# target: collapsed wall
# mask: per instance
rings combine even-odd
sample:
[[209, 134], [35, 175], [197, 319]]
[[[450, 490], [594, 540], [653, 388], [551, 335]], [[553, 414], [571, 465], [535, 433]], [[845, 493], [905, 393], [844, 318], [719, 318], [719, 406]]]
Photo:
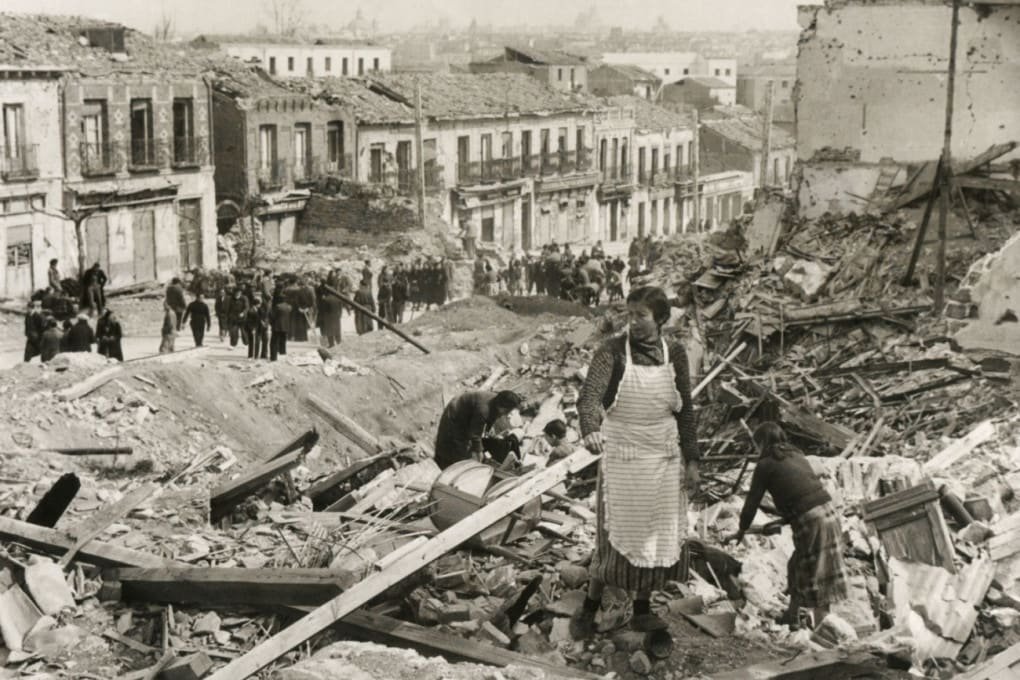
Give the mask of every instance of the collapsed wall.
[[[308, 201], [299, 221], [294, 238], [295, 243], [331, 246], [370, 246], [384, 245], [402, 233], [421, 230], [418, 217], [416, 199], [412, 197], [374, 197], [365, 195], [333, 197], [315, 194]], [[449, 231], [449, 227], [442, 219], [442, 206], [439, 200], [426, 199], [426, 225], [429, 231]]]
[[[904, 164], [937, 160], [943, 144], [952, 9], [947, 2], [927, 0], [873, 3], [858, 0], [828, 1], [825, 6], [805, 6], [800, 9], [801, 34], [798, 57], [798, 81], [795, 93], [798, 159], [804, 172], [798, 195], [802, 217], [813, 218], [826, 211], [841, 213], [863, 210], [879, 179], [883, 161]], [[1020, 139], [1020, 92], [1013, 85], [1020, 80], [1020, 6], [984, 6], [960, 8], [953, 128], [953, 159], [974, 158], [993, 145]]]
[[1020, 268], [1020, 233], [1016, 233], [998, 252], [991, 253], [974, 263], [946, 311], [954, 317], [971, 320], [957, 335], [957, 339], [963, 347], [970, 349], [997, 350], [1020, 356]]

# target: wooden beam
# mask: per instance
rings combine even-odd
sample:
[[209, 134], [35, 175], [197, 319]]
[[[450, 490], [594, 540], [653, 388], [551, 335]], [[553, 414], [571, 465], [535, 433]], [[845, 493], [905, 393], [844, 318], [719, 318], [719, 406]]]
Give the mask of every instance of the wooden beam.
[[333, 426], [338, 431], [370, 455], [375, 455], [382, 452], [383, 448], [379, 440], [373, 435], [363, 428], [354, 420], [332, 408], [329, 404], [320, 398], [310, 394], [305, 396], [304, 402]]
[[811, 373], [811, 377], [835, 377], [855, 374], [862, 375], [889, 374], [904, 371], [910, 372], [943, 368], [949, 366], [949, 359], [941, 358], [894, 362], [885, 362], [846, 367], [836, 367], [817, 370]]
[[965, 175], [955, 177], [954, 180], [958, 187], [964, 188], [981, 189], [1011, 193], [1020, 194], [1020, 181], [1009, 179], [1000, 179]]
[[597, 460], [598, 456], [580, 448], [570, 456], [556, 464], [521, 478], [518, 484], [502, 495], [393, 563], [387, 569], [370, 575], [336, 598], [322, 605], [294, 624], [266, 640], [213, 674], [208, 680], [234, 680], [249, 677], [285, 653], [354, 611], [382, 592], [406, 578], [547, 491], [566, 479], [569, 474], [581, 470]]
[[[994, 145], [973, 159], [953, 163], [952, 172], [953, 176], [959, 178], [959, 176], [966, 175], [1000, 157], [1014, 150], [1017, 146], [1017, 142], [1009, 142], [1004, 144]], [[896, 211], [925, 196], [934, 188], [932, 179], [919, 176], [917, 181], [920, 185], [892, 203], [882, 212], [887, 213]]]
[[74, 400], [87, 395], [127, 371], [129, 367], [145, 363], [152, 363], [163, 364], [174, 363], [202, 355], [207, 351], [207, 347], [198, 347], [168, 354], [150, 355], [129, 360], [120, 364], [109, 367], [77, 383], [56, 392], [56, 396], [62, 401]]
[[341, 301], [358, 311], [362, 312], [376, 321], [385, 328], [426, 354], [431, 353], [427, 348], [384, 319], [333, 288], [324, 285], [323, 289], [338, 297]]
[[126, 601], [166, 603], [197, 603], [203, 606], [234, 605], [272, 606], [279, 605], [319, 605], [342, 593], [336, 572], [330, 569], [296, 568], [272, 569], [164, 567], [160, 568], [117, 568], [104, 570], [103, 582], [120, 582], [122, 599]]
[[[0, 516], [0, 540], [19, 543], [37, 551], [53, 555], [60, 555], [65, 553], [75, 545], [75, 539], [61, 531], [36, 525], [6, 517]], [[98, 541], [92, 541], [79, 548], [76, 560], [104, 567], [127, 566], [150, 567], [165, 567], [175, 565], [173, 561], [148, 553], [133, 550], [119, 546]]]
[[213, 523], [217, 522], [224, 517], [246, 497], [278, 476], [297, 466], [305, 454], [302, 449], [259, 465], [233, 480], [223, 483], [212, 490], [210, 497], [210, 518]]
[[825, 442], [838, 451], [844, 450], [856, 437], [856, 433], [840, 425], [829, 423], [777, 395], [772, 394], [769, 390], [759, 384], [743, 372], [741, 385], [745, 387], [757, 397], [767, 397], [772, 399], [780, 405], [784, 421], [793, 425], [800, 430], [821, 441]]
[[318, 442], [320, 437], [316, 429], [312, 428], [283, 447], [267, 459], [266, 463], [275, 460], [300, 449], [307, 454]]
[[161, 489], [160, 485], [153, 483], [147, 483], [140, 486], [127, 493], [119, 500], [111, 505], [102, 507], [79, 524], [75, 529], [76, 540], [70, 548], [60, 559], [58, 563], [62, 568], [66, 567], [80, 550], [91, 541], [100, 535], [109, 525], [125, 516], [145, 501], [154, 497]]

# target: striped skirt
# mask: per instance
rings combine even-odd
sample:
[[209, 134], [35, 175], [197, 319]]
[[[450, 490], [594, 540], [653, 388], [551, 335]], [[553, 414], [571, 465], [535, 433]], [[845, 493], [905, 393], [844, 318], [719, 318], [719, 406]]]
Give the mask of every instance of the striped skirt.
[[791, 521], [795, 550], [788, 563], [788, 592], [799, 606], [811, 608], [824, 606], [848, 598], [848, 587], [843, 555], [844, 544], [839, 514], [830, 502], [810, 510]]
[[596, 545], [591, 562], [590, 571], [591, 578], [601, 581], [607, 585], [633, 592], [663, 590], [668, 581], [686, 582], [689, 574], [689, 554], [686, 549], [681, 552], [680, 559], [673, 565], [666, 567], [643, 568], [635, 566], [612, 546], [605, 520], [605, 497], [602, 486], [602, 476], [600, 469], [597, 491], [597, 527]]

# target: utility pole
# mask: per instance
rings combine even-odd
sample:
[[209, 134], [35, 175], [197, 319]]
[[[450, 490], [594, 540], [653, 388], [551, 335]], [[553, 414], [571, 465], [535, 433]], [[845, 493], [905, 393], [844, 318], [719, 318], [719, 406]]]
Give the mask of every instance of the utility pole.
[[415, 153], [417, 157], [416, 183], [417, 187], [417, 203], [419, 224], [423, 231], [427, 229], [425, 214], [425, 161], [423, 151], [421, 90], [420, 80], [416, 76], [415, 81]]
[[771, 146], [772, 123], [773, 115], [774, 81], [770, 79], [766, 84], [764, 108], [763, 115], [762, 142], [759, 185], [759, 195], [758, 204], [764, 202], [765, 192], [768, 186], [768, 174]]
[[954, 180], [951, 159], [952, 123], [954, 107], [955, 79], [957, 52], [960, 0], [953, 0], [947, 88], [947, 98], [943, 148], [941, 160], [942, 171], [939, 186], [940, 197], [939, 214], [939, 240], [937, 266], [937, 282], [934, 299], [936, 313], [942, 316], [944, 304], [947, 226], [951, 186]]
[[696, 234], [701, 231], [701, 217], [700, 194], [699, 188], [700, 180], [700, 152], [699, 147], [700, 143], [699, 124], [699, 111], [695, 108], [693, 112], [693, 135], [691, 155], [691, 163], [692, 167], [694, 207], [693, 211], [694, 219], [694, 229]]

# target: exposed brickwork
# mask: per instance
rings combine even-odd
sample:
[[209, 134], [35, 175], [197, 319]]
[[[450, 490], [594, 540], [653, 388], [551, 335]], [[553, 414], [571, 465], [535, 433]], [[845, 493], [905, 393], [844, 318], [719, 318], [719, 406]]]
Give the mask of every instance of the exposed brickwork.
[[413, 199], [370, 199], [361, 197], [335, 198], [315, 195], [310, 198], [302, 215], [295, 236], [295, 242], [322, 245], [357, 245], [375, 243], [380, 239], [390, 240], [400, 233], [418, 228], [417, 212]]

